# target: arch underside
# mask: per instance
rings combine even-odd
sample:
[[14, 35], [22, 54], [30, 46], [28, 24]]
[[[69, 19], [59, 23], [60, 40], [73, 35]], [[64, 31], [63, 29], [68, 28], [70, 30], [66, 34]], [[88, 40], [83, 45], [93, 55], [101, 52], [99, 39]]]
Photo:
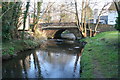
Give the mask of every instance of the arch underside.
[[[69, 38], [71, 38], [71, 36], [72, 36], [73, 39], [73, 36], [74, 36], [75, 39], [80, 39], [81, 38], [81, 35], [79, 31], [77, 28], [70, 28], [69, 30], [67, 27], [66, 29], [57, 29], [57, 30], [54, 30], [53, 29], [51, 30], [49, 29], [49, 30], [44, 30], [42, 31], [45, 35], [47, 38], [62, 39], [63, 37], [61, 37], [61, 35], [65, 30], [68, 30], [69, 31], [69, 33], [72, 33], [73, 35], [70, 35], [70, 37]], [[66, 35], [66, 34], [65, 35]], [[67, 34], [68, 35], [68, 34]], [[65, 36], [64, 37], [65, 37]], [[67, 36], [68, 37], [68, 36]], [[68, 39], [68, 38], [67, 39]]]
[[54, 35], [54, 39], [61, 39], [62, 38], [61, 35], [65, 30], [68, 30], [69, 32], [74, 34], [76, 40], [78, 37], [81, 37], [80, 33], [79, 35], [79, 30], [77, 29], [61, 29], [57, 31]]
[[62, 32], [63, 32], [67, 29], [61, 29], [57, 31], [54, 35], [54, 39], [61, 39], [62, 37], [61, 36]]

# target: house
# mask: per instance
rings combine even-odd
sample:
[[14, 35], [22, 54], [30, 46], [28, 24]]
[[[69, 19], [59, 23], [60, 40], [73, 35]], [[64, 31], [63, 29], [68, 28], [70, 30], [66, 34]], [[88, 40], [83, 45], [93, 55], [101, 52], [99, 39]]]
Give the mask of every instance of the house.
[[[114, 4], [113, 2], [108, 9], [108, 13], [109, 14], [100, 16], [100, 18], [99, 23], [102, 24], [115, 25], [116, 23], [116, 19], [118, 15]], [[90, 22], [96, 24], [98, 20], [98, 9], [96, 9], [95, 8], [94, 12], [93, 16], [94, 14], [94, 19], [92, 21], [94, 22]], [[107, 13], [107, 12], [106, 11], [106, 13]]]
[[99, 23], [102, 24], [108, 24], [108, 15], [104, 16], [100, 16], [100, 19]]
[[118, 16], [117, 10], [116, 9], [114, 3], [112, 3], [108, 9], [109, 10], [108, 15], [108, 24], [111, 25], [115, 25], [116, 23], [116, 19]]
[[[99, 10], [98, 9], [94, 9], [94, 13], [93, 14], [94, 16], [92, 20], [91, 19], [91, 23], [92, 23], [96, 24], [98, 21], [98, 12]], [[108, 15], [103, 15], [101, 16], [100, 17], [99, 24], [108, 24]]]

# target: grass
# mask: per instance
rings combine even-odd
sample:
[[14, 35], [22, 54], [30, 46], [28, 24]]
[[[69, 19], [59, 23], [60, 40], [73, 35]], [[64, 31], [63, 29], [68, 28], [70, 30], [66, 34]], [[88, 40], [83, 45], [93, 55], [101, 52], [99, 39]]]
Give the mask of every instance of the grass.
[[117, 78], [118, 76], [118, 42], [119, 44], [118, 37], [118, 32], [116, 31], [112, 31], [108, 32], [104, 32], [97, 35], [95, 37], [83, 39], [83, 40], [87, 42], [87, 44], [84, 49], [81, 59], [81, 67], [82, 69], [81, 78]]

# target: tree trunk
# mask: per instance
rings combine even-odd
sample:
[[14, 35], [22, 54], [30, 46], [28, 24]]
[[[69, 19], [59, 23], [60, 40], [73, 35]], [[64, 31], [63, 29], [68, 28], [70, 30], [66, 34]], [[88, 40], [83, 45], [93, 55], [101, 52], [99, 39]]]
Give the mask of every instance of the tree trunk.
[[35, 0], [34, 1], [34, 11], [33, 15], [34, 15], [33, 19], [33, 23], [32, 32], [34, 32], [34, 28], [36, 21], [36, 14], [35, 16], [36, 11], [35, 4]]
[[97, 30], [99, 24], [100, 18], [101, 13], [100, 15], [99, 13], [98, 20], [94, 29], [93, 35], [94, 37], [97, 33], [96, 34]]
[[[118, 2], [114, 0], [113, 1], [114, 3], [117, 11], [118, 13], [119, 15], [120, 13], [120, 3], [119, 5], [120, 2]], [[118, 4], [117, 5], [117, 3], [118, 3]]]
[[96, 34], [98, 26], [99, 25], [100, 17], [102, 14], [105, 8], [109, 3], [108, 3], [104, 5], [101, 10], [98, 17], [98, 20], [94, 29], [93, 35], [94, 37], [97, 33]]
[[26, 22], [27, 15], [29, 8], [29, 3], [31, 2], [27, 2], [26, 9], [25, 13], [24, 11], [24, 16], [23, 29], [22, 36], [22, 40], [24, 40], [25, 27], [27, 26], [25, 26]]
[[[39, 17], [40, 17], [41, 4], [42, 4], [42, 2], [37, 2], [37, 16], [35, 17], [35, 12], [34, 12], [34, 17], [35, 19], [34, 19], [34, 23], [33, 23], [34, 25], [32, 31], [35, 32], [36, 29], [37, 27], [37, 24], [39, 20]], [[35, 6], [34, 6], [35, 7]], [[34, 10], [35, 11], [35, 10]]]
[[75, 2], [75, 8], [76, 12], [77, 24], [79, 30], [79, 34], [83, 36], [82, 37], [83, 39], [84, 35], [82, 31], [84, 30], [81, 28], [81, 26], [78, 13], [77, 7], [77, 3], [76, 0], [74, 0]]

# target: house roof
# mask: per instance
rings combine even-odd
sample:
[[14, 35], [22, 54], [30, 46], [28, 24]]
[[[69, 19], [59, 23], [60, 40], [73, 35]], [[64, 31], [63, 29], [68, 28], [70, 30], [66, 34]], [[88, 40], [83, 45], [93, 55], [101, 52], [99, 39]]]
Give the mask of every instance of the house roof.
[[[113, 11], [117, 11], [115, 5], [113, 1], [112, 3], [108, 9], [108, 10]], [[116, 3], [120, 4], [120, 0], [119, 2]]]
[[115, 4], [113, 2], [108, 9], [108, 10], [112, 11], [116, 11]]

